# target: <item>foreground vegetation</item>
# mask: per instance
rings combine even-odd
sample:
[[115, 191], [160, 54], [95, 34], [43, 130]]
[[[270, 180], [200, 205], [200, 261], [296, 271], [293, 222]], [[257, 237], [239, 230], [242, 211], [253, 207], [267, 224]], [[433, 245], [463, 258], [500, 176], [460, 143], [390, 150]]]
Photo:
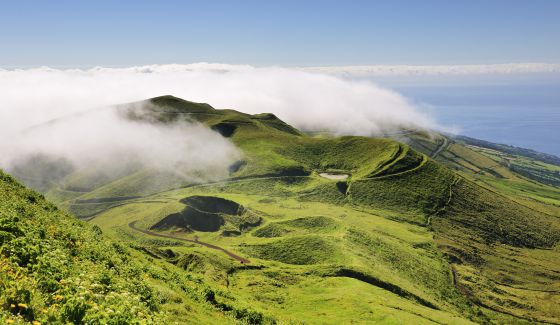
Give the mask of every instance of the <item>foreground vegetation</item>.
[[213, 298], [213, 289], [200, 279], [168, 263], [159, 263], [151, 256], [145, 254], [141, 247], [108, 239], [98, 226], [85, 223], [62, 211], [34, 191], [26, 189], [5, 173], [0, 173], [0, 315], [3, 322], [11, 323], [30, 322], [37, 323], [161, 324], [175, 322], [206, 323], [233, 323], [236, 318], [241, 320], [264, 319], [260, 315], [243, 306], [217, 305]]

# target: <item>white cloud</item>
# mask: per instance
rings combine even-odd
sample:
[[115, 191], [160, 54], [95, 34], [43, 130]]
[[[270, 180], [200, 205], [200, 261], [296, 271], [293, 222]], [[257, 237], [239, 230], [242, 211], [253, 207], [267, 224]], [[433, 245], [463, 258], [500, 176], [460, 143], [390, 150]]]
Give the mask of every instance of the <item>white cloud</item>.
[[102, 169], [104, 174], [110, 175], [124, 167], [157, 169], [158, 171], [175, 173], [179, 177], [189, 180], [216, 180], [228, 177], [228, 167], [242, 156], [234, 145], [220, 135], [199, 123], [193, 122], [185, 122], [162, 125], [126, 119], [113, 108], [91, 110], [82, 114], [72, 115], [27, 129], [22, 132], [3, 133], [0, 142], [0, 166], [9, 169], [39, 156], [47, 156], [53, 158], [63, 158], [75, 168], [93, 168]]
[[[438, 127], [434, 121], [398, 93], [378, 86], [368, 81], [346, 80], [333, 76], [281, 68], [257, 68], [249, 66], [199, 63], [186, 65], [158, 65], [121, 68], [108, 68], [98, 67], [86, 70], [61, 70], [49, 68], [40, 68], [24, 70], [0, 70], [1, 129], [25, 127], [67, 114], [88, 109], [126, 102], [135, 101], [166, 94], [170, 94], [189, 100], [209, 103], [217, 108], [232, 108], [248, 113], [272, 112], [297, 127], [309, 129], [326, 129], [342, 134], [369, 135], [403, 126]], [[25, 113], [25, 120], [19, 117]]]
[[[45, 67], [33, 69], [0, 70], [0, 151], [3, 157], [0, 161], [4, 166], [19, 155], [37, 152], [53, 153], [67, 158], [75, 163], [102, 159], [117, 162], [126, 153], [151, 166], [172, 167], [182, 162], [197, 162], [189, 164], [197, 169], [226, 169], [239, 155], [231, 143], [209, 130], [195, 123], [164, 128], [124, 121], [102, 109], [110, 105], [142, 100], [152, 97], [169, 94], [189, 100], [209, 103], [218, 109], [229, 108], [248, 113], [272, 112], [294, 126], [309, 130], [327, 130], [341, 134], [358, 135], [370, 135], [392, 131], [399, 127], [415, 127], [434, 128], [438, 125], [429, 117], [396, 92], [382, 88], [368, 81], [348, 80], [328, 75], [275, 67], [261, 68], [237, 65], [199, 63], [187, 65], [157, 65], [122, 68], [103, 68], [61, 70]], [[50, 120], [87, 111], [88, 113], [28, 131], [29, 127], [42, 124]]]
[[514, 74], [537, 73], [560, 73], [560, 64], [534, 63], [510, 63], [508, 64], [492, 64], [470, 65], [378, 65], [356, 66], [310, 67], [300, 68], [300, 70], [310, 72], [335, 74], [338, 75], [361, 76], [411, 76], [434, 75], [475, 75], [498, 74]]

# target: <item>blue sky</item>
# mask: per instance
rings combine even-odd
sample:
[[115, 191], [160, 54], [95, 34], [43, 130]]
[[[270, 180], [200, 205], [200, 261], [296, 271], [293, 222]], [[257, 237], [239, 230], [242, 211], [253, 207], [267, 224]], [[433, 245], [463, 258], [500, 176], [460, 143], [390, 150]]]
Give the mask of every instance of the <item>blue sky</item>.
[[560, 63], [560, 1], [529, 0], [400, 1], [312, 1], [308, 0], [290, 1], [140, 1], [46, 1], [0, 0], [0, 67], [22, 67], [46, 65], [64, 67], [78, 67], [99, 65], [112, 66], [164, 63], [217, 62], [238, 64], [298, 66], [388, 64], [454, 64], [520, 62], [539, 62]]

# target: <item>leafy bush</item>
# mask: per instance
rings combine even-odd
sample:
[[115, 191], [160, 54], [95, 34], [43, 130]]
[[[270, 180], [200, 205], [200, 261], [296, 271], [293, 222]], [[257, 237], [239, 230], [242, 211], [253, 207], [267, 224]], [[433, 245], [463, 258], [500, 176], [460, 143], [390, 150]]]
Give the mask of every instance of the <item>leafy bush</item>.
[[100, 323], [113, 324], [146, 323], [157, 322], [161, 318], [152, 288], [142, 280], [141, 266], [129, 258], [128, 250], [121, 245], [116, 245], [102, 238], [100, 230], [79, 221], [48, 203], [40, 196], [16, 183], [12, 178], [0, 172], [0, 317], [8, 320], [37, 321], [44, 323]]

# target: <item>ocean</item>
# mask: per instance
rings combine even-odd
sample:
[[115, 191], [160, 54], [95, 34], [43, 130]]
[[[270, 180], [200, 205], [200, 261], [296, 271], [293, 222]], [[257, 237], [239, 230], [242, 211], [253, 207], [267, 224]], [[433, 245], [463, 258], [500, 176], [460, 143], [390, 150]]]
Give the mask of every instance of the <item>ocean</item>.
[[435, 77], [408, 79], [375, 80], [375, 82], [401, 93], [423, 110], [427, 112], [441, 125], [455, 128], [458, 134], [494, 142], [532, 149], [542, 152], [560, 156], [560, 76], [554, 75], [537, 76], [533, 75], [509, 76], [476, 78], [472, 77], [452, 78]]

